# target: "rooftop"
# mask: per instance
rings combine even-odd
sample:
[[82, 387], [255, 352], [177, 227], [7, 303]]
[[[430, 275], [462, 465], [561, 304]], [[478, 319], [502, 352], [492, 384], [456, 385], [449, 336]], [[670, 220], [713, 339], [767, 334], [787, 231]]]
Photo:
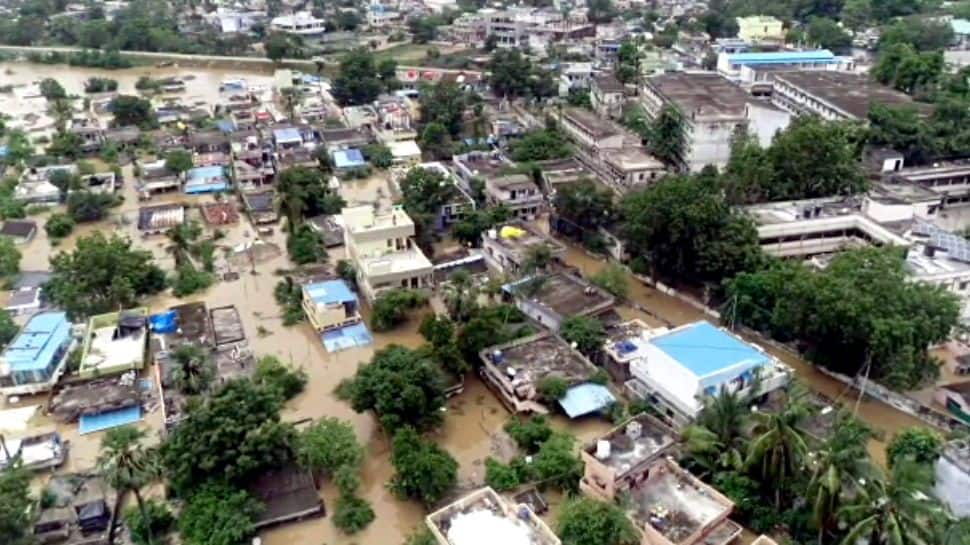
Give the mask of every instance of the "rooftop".
[[359, 259], [358, 264], [368, 276], [401, 273], [426, 269], [430, 272], [433, 266], [424, 254], [418, 248], [406, 249], [408, 250], [397, 251], [378, 256], [364, 257]]
[[306, 295], [318, 305], [326, 305], [357, 301], [357, 296], [354, 294], [343, 280], [329, 280], [303, 286], [303, 290]]
[[524, 259], [526, 252], [531, 248], [542, 245], [548, 246], [554, 256], [560, 255], [566, 251], [566, 247], [560, 242], [555, 240], [525, 223], [514, 222], [497, 229], [490, 230], [485, 236], [507, 251], [516, 254], [517, 259]]
[[346, 208], [341, 211], [345, 228], [352, 233], [358, 233], [405, 226], [413, 226], [413, 222], [402, 206], [394, 206], [385, 211], [377, 212], [372, 204]]
[[858, 119], [866, 119], [871, 105], [876, 104], [887, 106], [895, 106], [915, 104], [909, 95], [871, 81], [867, 76], [863, 75], [837, 71], [816, 71], [794, 71], [775, 74], [775, 80], [785, 82], [824, 101]]
[[238, 311], [234, 305], [230, 305], [211, 309], [210, 316], [212, 324], [214, 340], [217, 346], [245, 341], [246, 337], [242, 320]]
[[239, 219], [239, 215], [235, 205], [229, 202], [212, 202], [201, 205], [202, 216], [209, 225], [225, 225], [238, 223]]
[[185, 207], [179, 204], [165, 204], [161, 205], [149, 206], [139, 208], [138, 217], [138, 229], [144, 231], [166, 230], [170, 228], [183, 224], [185, 219]]
[[253, 525], [257, 528], [286, 521], [294, 520], [322, 512], [323, 504], [315, 487], [313, 477], [307, 472], [295, 466], [290, 466], [268, 471], [253, 480], [249, 487], [251, 493], [264, 506]]
[[88, 323], [88, 330], [83, 351], [79, 372], [83, 376], [99, 376], [124, 372], [133, 369], [141, 369], [144, 363], [147, 335], [146, 319], [149, 311], [145, 308], [137, 308], [119, 312], [109, 313], [91, 317]]
[[595, 369], [582, 355], [568, 345], [565, 341], [554, 335], [544, 333], [520, 339], [497, 346], [488, 348], [482, 351], [483, 359], [492, 364], [514, 379], [516, 385], [537, 384], [545, 378], [554, 376], [562, 378], [571, 384], [582, 383], [594, 374]]
[[745, 107], [751, 96], [742, 89], [719, 74], [707, 72], [679, 72], [654, 76], [648, 80], [648, 84], [690, 118], [702, 116], [707, 117], [745, 117]]
[[36, 222], [27, 220], [7, 220], [9, 221], [4, 221], [2, 227], [0, 227], [0, 235], [18, 238], [29, 238], [36, 232], [37, 228]]
[[497, 543], [505, 545], [559, 545], [560, 541], [547, 525], [525, 504], [514, 505], [490, 488], [482, 488], [428, 515], [426, 523], [440, 545], [487, 545]]
[[[677, 441], [677, 434], [670, 428], [645, 412], [629, 420], [585, 447], [585, 451], [601, 463], [614, 469], [616, 477], [620, 477], [643, 462], [663, 454]], [[607, 450], [598, 446], [603, 443], [610, 445]]]
[[47, 368], [58, 349], [71, 337], [71, 324], [67, 319], [66, 312], [45, 312], [33, 315], [15, 338], [5, 349], [0, 360], [13, 371], [38, 371]]
[[465, 168], [471, 176], [476, 177], [488, 178], [499, 175], [509, 169], [512, 165], [502, 159], [500, 155], [481, 152], [469, 152], [469, 153], [454, 156], [453, 160], [457, 166]]
[[618, 132], [613, 123], [606, 119], [600, 117], [587, 109], [573, 107], [565, 109], [563, 114], [565, 118], [577, 125], [590, 134], [594, 138], [604, 138], [616, 135]]
[[535, 189], [535, 185], [530, 177], [524, 174], [512, 174], [503, 176], [491, 178], [485, 182], [490, 186], [505, 191], [531, 189]]
[[526, 290], [518, 287], [526, 287], [529, 282], [535, 281], [532, 276], [507, 285], [502, 288], [526, 300], [531, 303], [548, 309], [560, 317], [564, 318], [576, 315], [584, 315], [601, 310], [613, 304], [614, 298], [603, 290], [587, 282], [581, 278], [565, 272], [559, 272], [543, 276], [539, 279], [540, 285], [536, 292], [527, 294]]
[[641, 148], [628, 147], [615, 150], [608, 151], [605, 160], [621, 170], [663, 170], [665, 167], [663, 163], [655, 157], [651, 155]]
[[735, 53], [727, 55], [732, 64], [749, 64], [753, 65], [783, 63], [781, 64], [812, 62], [822, 62], [829, 61], [834, 62], [838, 59], [832, 52], [826, 49], [802, 51], [751, 52]]
[[674, 360], [678, 362], [697, 377], [706, 377], [737, 366], [754, 364], [759, 366], [769, 362], [771, 358], [762, 351], [732, 334], [705, 321], [700, 321], [677, 328], [667, 333], [656, 336], [650, 342]]
[[633, 516], [639, 526], [650, 526], [674, 544], [683, 543], [698, 531], [726, 516], [734, 506], [713, 489], [705, 484], [673, 462], [665, 459], [660, 462], [651, 470], [648, 478], [629, 490], [634, 506]]
[[333, 152], [334, 168], [353, 168], [365, 166], [367, 163], [361, 151], [357, 149], [349, 149], [345, 150], [340, 150]]

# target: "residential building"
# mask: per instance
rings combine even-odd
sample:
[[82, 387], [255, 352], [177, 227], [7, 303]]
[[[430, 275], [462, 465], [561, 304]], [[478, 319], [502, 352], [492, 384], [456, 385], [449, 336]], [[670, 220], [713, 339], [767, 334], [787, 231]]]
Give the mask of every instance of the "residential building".
[[351, 290], [343, 280], [329, 280], [307, 284], [302, 287], [303, 307], [308, 319], [313, 327], [320, 332], [338, 328], [357, 323], [361, 321], [357, 296]]
[[588, 62], [571, 62], [562, 64], [559, 79], [559, 92], [560, 96], [566, 96], [572, 91], [577, 91], [588, 90], [593, 80], [593, 64]]
[[542, 190], [548, 194], [553, 194], [560, 187], [575, 183], [582, 180], [592, 180], [597, 176], [574, 157], [535, 162], [540, 170], [543, 185]]
[[527, 504], [514, 504], [498, 494], [490, 486], [473, 492], [426, 516], [426, 523], [438, 545], [480, 545], [485, 542], [500, 543], [507, 545], [561, 545], [560, 540], [541, 518], [537, 516]]
[[323, 34], [326, 30], [325, 21], [312, 16], [309, 12], [300, 11], [293, 14], [280, 16], [272, 19], [270, 23], [270, 29], [274, 31], [303, 36], [315, 36]]
[[[935, 401], [945, 408], [948, 413], [961, 420], [968, 425], [970, 425], [970, 381], [959, 382], [947, 384], [937, 387], [934, 393], [934, 397]], [[964, 366], [966, 359], [964, 355]]]
[[634, 190], [642, 188], [657, 180], [668, 172], [665, 166], [662, 162], [639, 147], [627, 147], [616, 150], [605, 150], [601, 154], [607, 182], [617, 194], [622, 195]]
[[564, 272], [555, 272], [550, 274], [537, 273], [503, 286], [503, 290], [527, 316], [553, 331], [558, 331], [562, 321], [569, 317], [596, 314], [612, 307], [615, 299], [609, 293], [577, 276]]
[[627, 496], [633, 508], [627, 511], [641, 537], [640, 545], [727, 545], [741, 534], [743, 528], [728, 518], [734, 506], [731, 500], [668, 458], [660, 458], [643, 472], [635, 476]]
[[647, 79], [641, 93], [642, 103], [649, 116], [656, 118], [665, 107], [671, 107], [680, 112], [683, 123], [683, 148], [681, 156], [677, 160], [680, 166], [691, 172], [698, 172], [709, 164], [719, 169], [725, 168], [730, 157], [732, 139], [739, 128], [748, 126], [746, 105], [751, 99], [750, 95], [720, 75], [707, 72], [683, 72], [660, 75]]
[[[889, 175], [889, 182], [904, 191], [901, 202], [911, 202], [914, 208], [912, 215], [931, 220], [941, 227], [952, 230], [962, 230], [968, 226], [965, 212], [970, 201], [970, 161], [963, 160], [941, 162], [919, 167], [905, 167]], [[879, 185], [886, 186], [886, 181]]]
[[361, 148], [371, 143], [372, 137], [364, 130], [356, 128], [339, 128], [335, 129], [319, 129], [320, 136], [329, 154], [331, 154], [336, 151], [357, 148]]
[[453, 156], [452, 161], [453, 166], [466, 190], [471, 189], [471, 180], [476, 179], [483, 181], [489, 178], [502, 176], [515, 166], [500, 152], [471, 151], [466, 153]]
[[387, 145], [391, 152], [394, 164], [403, 165], [417, 165], [421, 160], [421, 150], [417, 143], [413, 140], [398, 141], [388, 142]]
[[390, 25], [395, 21], [401, 18], [401, 14], [397, 11], [389, 8], [381, 4], [372, 3], [368, 6], [367, 15], [367, 23], [372, 27], [382, 27]]
[[279, 218], [279, 213], [277, 209], [276, 196], [276, 191], [271, 188], [266, 190], [258, 191], [245, 192], [241, 194], [244, 206], [247, 214], [252, 222], [257, 225], [268, 224], [273, 224], [277, 222]]
[[185, 222], [185, 207], [180, 204], [164, 204], [144, 207], [139, 207], [138, 214], [137, 228], [142, 235], [146, 236], [162, 234], [174, 227], [181, 225]]
[[642, 476], [647, 469], [657, 460], [672, 453], [678, 439], [678, 434], [671, 428], [653, 416], [643, 413], [622, 423], [583, 448], [580, 453], [584, 466], [584, 473], [579, 485], [582, 492], [599, 500], [612, 503], [621, 495], [633, 488], [636, 483], [636, 478]]
[[785, 38], [785, 32], [782, 21], [772, 16], [764, 15], [753, 15], [751, 16], [735, 18], [739, 28], [737, 37], [747, 43], [776, 42], [783, 43]]
[[759, 52], [728, 53], [723, 52], [718, 55], [717, 66], [717, 72], [730, 80], [737, 82], [742, 80], [742, 69], [746, 67], [769, 68], [781, 68], [789, 70], [814, 71], [852, 70], [854, 64], [851, 58], [837, 56], [828, 50], [822, 50], [796, 51]]
[[603, 117], [612, 118], [616, 119], [622, 116], [622, 112], [625, 100], [625, 91], [624, 87], [616, 78], [613, 74], [607, 73], [593, 77], [589, 89], [591, 106], [596, 113]]
[[932, 222], [916, 219], [906, 236], [913, 242], [906, 256], [906, 267], [910, 277], [916, 280], [941, 287], [958, 297], [961, 302], [961, 321], [966, 324], [970, 324], [970, 242], [959, 234], [940, 228]]
[[630, 363], [638, 357], [638, 339], [649, 339], [654, 329], [639, 319], [612, 324], [606, 327], [606, 338], [603, 346], [597, 355], [595, 363], [607, 371], [616, 383], [625, 383], [633, 378], [630, 369]]
[[32, 240], [37, 231], [37, 227], [36, 222], [28, 220], [6, 220], [0, 227], [0, 236], [7, 237], [15, 244], [20, 245], [25, 244]]
[[31, 317], [13, 340], [0, 355], [0, 394], [5, 396], [33, 394], [50, 390], [66, 369], [66, 359], [73, 345], [72, 326], [64, 312], [42, 312]]
[[[433, 220], [434, 229], [440, 231], [446, 229], [463, 218], [466, 214], [475, 209], [475, 200], [461, 188], [460, 180], [440, 162], [427, 162], [414, 167], [433, 171], [442, 175], [446, 181], [444, 200]], [[394, 182], [399, 185], [399, 179]]]
[[567, 19], [561, 12], [552, 8], [512, 7], [507, 9], [497, 10], [489, 8], [483, 9], [478, 12], [485, 19], [486, 36], [496, 36], [496, 46], [503, 48], [519, 48], [527, 50], [544, 50], [549, 43], [571, 38], [593, 37], [597, 31], [594, 24]]
[[133, 370], [141, 370], [145, 364], [148, 333], [147, 322], [148, 312], [147, 308], [137, 308], [122, 311], [93, 316], [89, 320], [82, 350], [81, 360], [77, 371], [81, 378], [90, 379], [120, 374]]
[[828, 120], [866, 120], [871, 105], [894, 106], [916, 105], [909, 95], [872, 81], [865, 75], [834, 71], [801, 71], [775, 73], [771, 100], [774, 104], [794, 114], [813, 114]]
[[567, 249], [561, 242], [555, 240], [527, 224], [519, 222], [512, 222], [501, 227], [490, 230], [483, 235], [482, 242], [482, 249], [487, 265], [500, 274], [517, 275], [522, 272], [530, 253], [538, 247], [545, 246], [554, 261], [560, 260], [565, 256]]
[[19, 438], [14, 438], [0, 434], [0, 470], [5, 469], [17, 460], [25, 470], [38, 471], [57, 468], [67, 459], [68, 445], [57, 432], [51, 432]]
[[864, 246], [887, 246], [910, 247], [910, 241], [889, 229], [862, 211], [862, 200], [857, 198], [832, 197], [828, 198], [775, 202], [748, 206], [745, 210], [755, 221], [761, 246], [767, 254], [783, 258], [799, 258], [804, 259]]
[[970, 517], [970, 494], [966, 494], [970, 487], [970, 441], [963, 439], [956, 439], [947, 443], [940, 457], [935, 463], [935, 480], [934, 495], [942, 501], [956, 517]]
[[429, 288], [433, 281], [433, 266], [413, 241], [415, 233], [414, 223], [401, 206], [395, 206], [388, 210], [376, 211], [372, 204], [342, 209], [345, 243], [348, 257], [354, 262], [359, 290], [366, 299], [373, 301], [381, 292], [398, 287], [415, 288]]
[[569, 137], [585, 148], [595, 152], [601, 149], [617, 149], [623, 146], [625, 136], [621, 129], [607, 119], [599, 117], [594, 113], [581, 108], [564, 108], [560, 117], [561, 127]]
[[486, 200], [492, 205], [503, 205], [510, 211], [512, 218], [530, 221], [536, 218], [542, 210], [544, 200], [542, 194], [529, 176], [524, 174], [512, 174], [503, 176], [485, 179], [485, 190]]
[[[589, 382], [596, 372], [596, 368], [579, 352], [559, 337], [548, 333], [542, 333], [483, 349], [479, 355], [483, 365], [481, 369], [482, 376], [506, 408], [513, 413], [536, 414], [550, 414], [549, 403], [558, 403], [571, 419], [604, 409], [616, 401], [606, 386]], [[557, 400], [547, 399], [542, 392], [545, 383], [552, 378], [566, 383], [568, 389], [563, 397]]]
[[[758, 346], [746, 342], [739, 337], [703, 320], [668, 330], [662, 327], [625, 340], [624, 356], [628, 358], [632, 379], [626, 383], [628, 390], [636, 397], [648, 399], [657, 407], [664, 419], [679, 427], [692, 421], [702, 409], [704, 396], [714, 395], [725, 388], [747, 395], [759, 396], [786, 386], [791, 379], [792, 371]], [[752, 385], [761, 385], [758, 392], [749, 392]], [[760, 373], [760, 380], [755, 380], [755, 373]]]

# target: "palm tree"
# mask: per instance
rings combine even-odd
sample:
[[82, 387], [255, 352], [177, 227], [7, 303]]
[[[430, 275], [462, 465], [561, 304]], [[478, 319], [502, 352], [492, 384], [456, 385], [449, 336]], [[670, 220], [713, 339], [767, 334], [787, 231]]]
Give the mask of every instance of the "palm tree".
[[802, 425], [807, 415], [806, 408], [799, 396], [790, 395], [783, 409], [779, 411], [754, 413], [754, 438], [750, 444], [745, 465], [758, 473], [762, 483], [775, 483], [776, 507], [781, 508], [781, 491], [783, 484], [789, 482], [803, 470], [808, 451], [808, 447], [802, 431]]
[[931, 466], [919, 464], [910, 460], [903, 460], [894, 464], [888, 480], [880, 478], [870, 481], [855, 503], [843, 507], [839, 512], [840, 518], [852, 524], [841, 545], [855, 545], [862, 542], [872, 545], [927, 545], [938, 542], [934, 533], [946, 525], [946, 511], [930, 494], [933, 479]]
[[172, 378], [175, 385], [180, 391], [187, 395], [197, 395], [207, 390], [215, 377], [215, 369], [207, 353], [196, 345], [185, 344], [178, 347], [173, 354], [173, 358], [176, 364], [174, 368]]
[[722, 388], [716, 396], [709, 396], [704, 399], [704, 406], [693, 425], [687, 428], [684, 433], [688, 451], [694, 454], [693, 459], [703, 474], [711, 474], [724, 469], [739, 469], [743, 464], [743, 451], [745, 440], [745, 431], [748, 427], [749, 415], [745, 400], [735, 391]]
[[192, 221], [171, 228], [165, 233], [171, 242], [168, 250], [174, 255], [176, 268], [188, 260], [188, 255], [192, 252], [194, 244], [201, 234], [201, 226], [196, 222]]
[[[115, 518], [124, 495], [129, 491], [134, 494], [143, 522], [147, 524], [148, 519], [140, 489], [157, 478], [156, 466], [152, 461], [155, 457], [154, 452], [143, 446], [142, 441], [146, 435], [144, 431], [133, 426], [124, 426], [109, 430], [102, 439], [97, 465], [98, 471], [109, 485], [118, 493], [115, 509]], [[114, 523], [109, 530], [108, 544], [112, 545], [114, 538]], [[151, 545], [151, 532], [148, 531], [148, 541]]]
[[450, 317], [459, 322], [465, 322], [469, 320], [477, 307], [478, 291], [474, 285], [470, 274], [466, 271], [461, 270], [454, 273], [446, 284], [444, 298]]
[[970, 518], [964, 517], [948, 525], [944, 531], [941, 541], [942, 545], [970, 545]]
[[871, 430], [859, 421], [847, 414], [842, 414], [837, 419], [832, 433], [819, 452], [811, 454], [812, 475], [808, 488], [808, 498], [813, 507], [813, 520], [818, 529], [818, 540], [821, 545], [827, 532], [837, 524], [837, 513], [843, 503], [858, 495], [862, 490], [862, 484], [874, 478], [875, 470], [866, 451], [866, 445], [872, 434]]

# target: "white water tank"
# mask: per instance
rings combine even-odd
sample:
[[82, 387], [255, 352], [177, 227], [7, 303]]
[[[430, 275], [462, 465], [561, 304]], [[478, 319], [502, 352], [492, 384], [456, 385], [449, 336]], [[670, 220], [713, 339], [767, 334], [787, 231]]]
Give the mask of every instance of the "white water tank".
[[600, 460], [605, 460], [609, 458], [611, 453], [611, 443], [606, 440], [601, 440], [597, 442], [595, 457]]
[[635, 441], [641, 437], [642, 431], [642, 426], [640, 422], [634, 420], [628, 423], [626, 427], [626, 434], [628, 438]]

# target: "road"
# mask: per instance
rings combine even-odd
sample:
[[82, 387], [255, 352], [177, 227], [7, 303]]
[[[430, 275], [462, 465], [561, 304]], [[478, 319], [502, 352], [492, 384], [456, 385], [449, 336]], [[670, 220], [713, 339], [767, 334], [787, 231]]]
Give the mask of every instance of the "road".
[[[129, 51], [118, 51], [124, 57], [136, 59], [141, 59], [158, 62], [167, 61], [204, 64], [209, 63], [246, 64], [270, 68], [276, 65], [273, 60], [263, 57], [226, 56], [210, 55], [201, 55], [161, 52]], [[52, 46], [34, 47], [0, 45], [0, 52], [8, 52], [20, 54], [41, 53], [48, 53], [52, 52], [69, 54], [86, 51], [82, 48], [72, 47]], [[316, 67], [316, 61], [304, 59], [281, 59], [278, 64], [296, 66]]]

